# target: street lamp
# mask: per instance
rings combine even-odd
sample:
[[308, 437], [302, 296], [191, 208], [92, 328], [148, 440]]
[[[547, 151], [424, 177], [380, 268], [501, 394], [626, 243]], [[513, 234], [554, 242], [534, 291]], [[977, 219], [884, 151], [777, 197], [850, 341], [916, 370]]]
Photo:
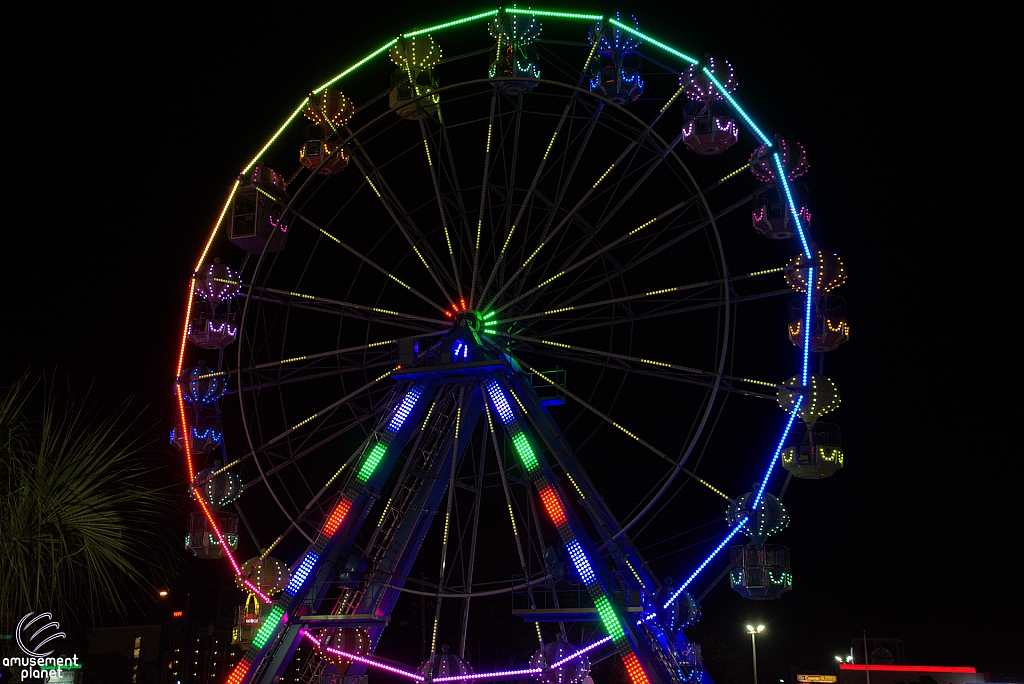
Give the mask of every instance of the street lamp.
[[756, 627], [750, 624], [746, 625], [747, 633], [751, 636], [752, 646], [753, 662], [754, 684], [757, 684], [756, 650], [756, 635], [763, 632], [766, 628], [763, 624]]

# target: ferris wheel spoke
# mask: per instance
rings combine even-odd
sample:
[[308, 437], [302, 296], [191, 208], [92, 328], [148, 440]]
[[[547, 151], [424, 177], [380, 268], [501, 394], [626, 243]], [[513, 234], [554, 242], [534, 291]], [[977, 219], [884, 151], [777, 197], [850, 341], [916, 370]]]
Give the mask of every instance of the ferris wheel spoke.
[[[616, 358], [617, 366], [611, 366], [605, 361], [600, 360], [600, 354], [595, 358], [588, 358], [548, 349], [529, 347], [530, 352], [542, 356], [563, 361], [577, 362], [601, 368], [614, 368], [633, 375], [642, 376], [707, 388], [715, 387], [712, 379], [702, 379], [687, 373], [675, 373], [670, 370], [650, 369], [628, 365], [628, 362]], [[738, 388], [735, 383], [744, 383], [767, 388], [777, 389], [781, 386], [777, 383], [730, 375], [723, 375], [718, 387], [722, 391], [748, 397], [777, 401], [777, 392], [773, 394]]]
[[[653, 296], [661, 296], [698, 289], [707, 289], [724, 285], [732, 289], [735, 283], [742, 281], [767, 275], [779, 274], [785, 271], [784, 266], [755, 272], [748, 274], [659, 289], [582, 304], [558, 307], [534, 314], [526, 314], [512, 318], [501, 319], [489, 322], [493, 324], [516, 323], [571, 312], [600, 307], [643, 300]], [[733, 294], [729, 301], [743, 301], [750, 297]], [[546, 332], [553, 333], [560, 332], [557, 324]], [[579, 319], [566, 320], [572, 322]], [[778, 293], [784, 291], [772, 291]]]
[[[284, 468], [305, 456], [313, 452], [376, 416], [374, 411], [366, 411], [360, 416], [353, 418], [351, 422], [346, 424], [337, 430], [325, 436], [315, 443], [306, 447], [300, 451], [291, 454], [286, 461], [277, 466], [267, 473], [271, 474], [279, 469]], [[235, 460], [227, 463], [212, 473], [210, 477], [214, 477], [243, 464], [254, 457], [261, 449], [254, 451], [249, 451]], [[262, 478], [255, 478], [242, 484], [243, 491], [252, 486], [261, 482]], [[340, 473], [340, 468], [324, 487], [329, 486]], [[350, 457], [348, 463], [354, 457]], [[347, 466], [343, 464], [342, 469]]]
[[[248, 291], [272, 294], [285, 299], [275, 299], [257, 295], [245, 294], [249, 296], [273, 303], [288, 304], [295, 302], [310, 302], [363, 312], [379, 314], [384, 318], [367, 316], [362, 320], [389, 320], [388, 316], [403, 320], [423, 322], [438, 325], [449, 326], [450, 322], [443, 319], [430, 318], [391, 310], [343, 301], [325, 297], [267, 287], [250, 287]], [[337, 314], [337, 309], [324, 307], [312, 309]]]
[[[612, 271], [563, 302], [563, 305], [567, 305], [594, 290], [604, 286], [667, 249], [696, 234], [701, 230], [736, 209], [748, 203], [753, 195], [735, 203], [714, 215], [711, 219], [705, 219], [690, 227], [682, 233], [671, 238], [646, 252], [634, 256], [629, 262], [615, 266]], [[657, 217], [612, 243], [604, 247], [601, 251], [607, 251], [625, 238], [631, 236], [661, 218]], [[538, 292], [545, 284], [583, 263], [578, 261], [577, 264], [549, 279], [533, 289]], [[669, 224], [662, 232], [673, 229], [673, 225]], [[778, 293], [769, 293], [768, 297]]]
[[505, 291], [529, 265], [544, 246], [548, 244], [558, 233], [579, 211], [587, 202], [599, 186], [610, 174], [635, 148], [639, 140], [630, 143], [587, 191], [571, 210], [566, 214], [552, 230], [543, 237], [540, 243], [513, 275], [505, 280], [503, 285], [483, 308], [487, 309], [491, 307]]
[[[578, 217], [578, 212], [570, 212], [552, 231], [551, 227], [571, 183], [575, 177], [580, 162], [587, 149], [592, 135], [597, 125], [604, 108], [604, 103], [600, 101], [589, 118], [585, 127], [580, 136], [581, 141], [578, 145], [571, 165], [566, 173], [560, 177], [554, 200], [549, 199], [539, 191], [535, 194], [548, 208], [547, 219], [541, 232], [541, 244], [560, 230], [567, 220], [571, 221]], [[526, 276], [535, 264], [532, 260], [533, 254], [523, 265], [527, 267]], [[569, 143], [563, 153], [563, 163], [573, 145]], [[527, 248], [524, 240], [523, 251]]]
[[505, 310], [529, 296], [541, 290], [559, 278], [589, 263], [656, 222], [669, 216], [692, 203], [693, 199], [686, 199], [665, 210], [655, 217], [646, 222], [609, 244], [560, 271], [517, 297], [510, 300], [494, 310], [499, 313]]
[[[430, 256], [432, 261], [436, 266], [440, 261], [421, 232], [416, 228], [415, 224], [379, 171], [372, 163], [362, 146], [355, 146], [352, 151], [351, 158], [358, 168], [398, 228], [450, 305], [454, 307], [455, 302], [437, 275], [438, 267], [447, 280], [454, 282], [451, 276], [440, 266], [432, 267], [425, 256]], [[410, 231], [415, 231], [416, 235], [423, 246], [422, 251]], [[378, 182], [374, 183], [372, 176], [376, 176]]]
[[541, 312], [494, 320], [489, 324], [517, 323], [544, 317], [598, 307], [602, 307], [621, 303], [641, 300], [649, 297], [668, 294], [721, 285], [726, 279], [710, 280], [664, 288], [587, 303], [556, 308]]
[[[196, 380], [205, 380], [211, 378], [238, 376], [244, 373], [251, 373], [267, 369], [274, 368], [287, 364], [341, 356], [355, 352], [366, 351], [380, 347], [390, 347], [401, 341], [409, 341], [421, 339], [425, 337], [436, 337], [444, 334], [448, 331], [430, 333], [396, 338], [388, 340], [353, 346], [327, 351], [293, 357], [246, 366], [238, 369], [213, 372], [197, 376]], [[352, 370], [361, 370], [358, 366]], [[334, 372], [339, 372], [336, 368]]]
[[[607, 320], [602, 322], [575, 326], [558, 330], [558, 334], [565, 334], [602, 327], [617, 325], [626, 323], [631, 324], [638, 321], [654, 319], [660, 317], [693, 312], [713, 308], [718, 308], [726, 305], [722, 300], [717, 301], [641, 314], [636, 314]], [[751, 301], [775, 296], [792, 295], [792, 289], [788, 288], [759, 294], [740, 297], [733, 296], [729, 298], [732, 304]]]
[[[437, 112], [437, 122], [440, 134], [441, 145], [444, 149], [448, 164], [448, 167], [441, 166], [453, 191], [455, 205], [462, 227], [462, 231], [468, 243], [472, 244], [473, 240], [470, 225], [469, 214], [467, 210], [455, 160], [455, 155], [449, 135], [449, 130], [443, 114], [443, 106], [439, 104]], [[471, 298], [473, 293], [470, 291], [465, 293]], [[460, 258], [469, 254], [460, 254]]]
[[[376, 410], [369, 410], [345, 423], [342, 427], [324, 436], [312, 444], [305, 444], [299, 449], [281, 458], [281, 462], [266, 470], [261, 477], [255, 478], [243, 484], [243, 491], [247, 488], [265, 480], [268, 476], [273, 475], [294, 465], [304, 457], [325, 446], [353, 429], [361, 426], [369, 420], [379, 417], [380, 409]], [[337, 470], [310, 503], [306, 510], [313, 505], [330, 485], [352, 461], [354, 457], [350, 456], [348, 460]], [[252, 457], [260, 451], [248, 453], [234, 462], [239, 464]]]
[[[664, 452], [615, 421], [609, 416], [584, 400], [559, 385], [559, 391], [564, 393], [566, 397], [570, 398], [612, 426], [616, 428], [657, 456], [670, 464], [676, 469], [685, 474], [691, 479], [703, 485], [716, 494], [728, 501], [733, 500], [721, 490], [688, 469]], [[510, 354], [520, 365], [552, 386], [558, 386], [556, 382], [531, 366], [521, 359]]]
[[401, 280], [389, 271], [323, 228], [303, 214], [293, 209], [289, 211], [295, 214], [298, 218], [308, 225], [317, 230], [323, 235], [349, 252], [365, 263], [441, 312], [446, 312], [445, 308], [439, 305], [433, 300]]
[[[520, 206], [518, 213], [510, 228], [490, 274], [481, 292], [481, 301], [485, 300], [488, 291], [504, 259], [508, 245], [528, 206], [530, 206], [533, 193], [543, 173], [551, 151], [574, 104], [577, 99], [577, 94], [574, 90], [561, 115], [550, 140]], [[581, 71], [585, 77], [587, 65], [591, 62], [598, 43], [595, 42]], [[498, 296], [497, 294], [484, 308], [488, 308]], [[579, 82], [582, 83], [583, 76]]]
[[430, 175], [435, 193], [437, 205], [454, 275], [456, 292], [460, 300], [464, 301], [465, 297], [462, 288], [460, 270], [457, 263], [453, 246], [448, 214], [445, 208], [437, 175], [430, 149], [426, 127], [423, 119], [418, 119]]
[[[567, 300], [562, 304], [568, 304], [595, 289], [603, 286], [635, 267], [694, 234], [738, 208], [747, 204], [759, 193], [755, 192], [743, 199], [727, 207], [714, 215], [712, 219], [703, 219], [696, 225], [691, 227], [685, 232], [660, 245], [648, 252], [636, 255], [626, 264], [613, 264], [613, 271]], [[701, 193], [705, 195], [745, 168], [749, 168], [749, 165], [733, 172]], [[674, 229], [676, 226], [671, 222], [653, 233], [655, 237]], [[619, 244], [614, 242], [600, 249], [606, 252]], [[532, 305], [538, 299], [539, 294], [534, 294], [528, 303]], [[771, 271], [763, 271], [751, 275], [761, 275]], [[635, 230], [630, 235], [639, 232]], [[687, 210], [696, 204], [687, 207]], [[583, 238], [589, 240], [590, 236]], [[571, 270], [574, 266], [565, 270]]]
[[[609, 202], [615, 196], [620, 187], [624, 185], [628, 179], [635, 178], [634, 182], [618, 199], [614, 206], [604, 211], [596, 224], [586, 232], [570, 255], [563, 261], [563, 265], [571, 264], [585, 248], [596, 240], [600, 231], [614, 218], [625, 204], [659, 167], [683, 137], [679, 136], [663, 149], [654, 145], [656, 157], [634, 170], [627, 167], [622, 174], [606, 191], [609, 197]], [[540, 274], [543, 279], [547, 272], [545, 267], [545, 271]], [[548, 262], [548, 266], [553, 263], [553, 259]], [[634, 176], [639, 173], [639, 177]]]
[[672, 370], [693, 377], [712, 381], [718, 378], [716, 373], [686, 366], [674, 364], [601, 350], [547, 340], [510, 333], [497, 333], [502, 337], [539, 345], [544, 345], [558, 349], [608, 358], [610, 358]]
[[[501, 291], [492, 298], [492, 302], [497, 300], [500, 295], [524, 270], [543, 248], [549, 244], [553, 238], [587, 203], [604, 180], [645, 140], [652, 145], [656, 155], [641, 176], [619, 200], [610, 211], [606, 211], [589, 236], [591, 241], [603, 227], [616, 215], [618, 211], [647, 179], [682, 139], [682, 135], [678, 136], [670, 143], [663, 146], [650, 139], [653, 128], [667, 109], [665, 106], [658, 114], [635, 139], [630, 142], [618, 157], [591, 186], [584, 194], [577, 203], [550, 233], [545, 230], [537, 247], [527, 260], [506, 282]], [[572, 262], [586, 245], [586, 240], [565, 260], [566, 264]], [[624, 173], [609, 190], [614, 193], [630, 174]], [[561, 196], [556, 199], [556, 206], [560, 206]], [[603, 106], [602, 102], [598, 109], [599, 114]], [[594, 124], [598, 121], [595, 115]]]
[[480, 255], [480, 246], [483, 220], [489, 183], [488, 183], [491, 155], [491, 143], [494, 129], [495, 113], [498, 95], [498, 90], [494, 89], [491, 100], [484, 159], [478, 218], [473, 253], [473, 263], [470, 288], [469, 292], [470, 298], [470, 308], [473, 308], [476, 300], [476, 292]]
[[260, 450], [264, 450], [269, 447], [292, 434], [297, 430], [317, 419], [326, 415], [359, 396], [367, 390], [391, 375], [394, 369], [392, 369], [321, 409], [289, 428], [262, 443]]

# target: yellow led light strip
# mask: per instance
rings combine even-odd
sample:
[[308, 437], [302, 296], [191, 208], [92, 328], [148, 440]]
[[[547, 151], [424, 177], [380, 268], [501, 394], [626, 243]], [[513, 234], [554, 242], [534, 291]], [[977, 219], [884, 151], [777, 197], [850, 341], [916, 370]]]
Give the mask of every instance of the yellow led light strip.
[[[588, 303], [552, 309], [543, 312], [506, 319], [499, 319], [487, 322], [488, 325], [516, 322], [562, 313], [589, 308], [604, 306], [621, 302], [636, 300], [651, 296], [723, 284], [727, 279], [719, 279], [711, 281], [705, 281], [651, 291]], [[751, 273], [744, 276], [733, 277], [733, 281], [753, 277], [783, 272], [786, 268], [780, 267]]]
[[436, 171], [432, 162], [425, 123], [421, 118], [419, 123], [425, 151], [427, 156], [428, 165], [435, 193], [438, 209], [440, 216], [453, 269], [453, 273], [456, 283], [456, 290], [460, 300], [464, 299], [459, 271], [454, 254], [451, 240], [447, 213], [444, 207]]
[[320, 410], [274, 437], [263, 444], [264, 448], [268, 447], [315, 419], [345, 403], [372, 386], [392, 374], [397, 368], [390, 370], [359, 388]]
[[681, 371], [706, 377], [715, 377], [710, 372], [690, 367], [621, 354], [572, 345], [536, 338], [507, 333], [495, 333], [501, 336], [522, 341], [537, 343], [596, 355], [641, 363]]
[[429, 420], [436, 405], [436, 399], [431, 405], [428, 410], [420, 430], [426, 429], [427, 424]]
[[721, 183], [724, 182], [744, 171], [750, 168], [750, 163], [748, 163], [743, 166], [725, 176], [717, 182]]
[[[679, 365], [604, 351], [551, 341], [495, 331], [489, 334], [525, 341], [533, 342], [596, 355], [628, 361], [632, 361], [670, 369], [682, 371], [708, 378], [715, 377], [711, 372]], [[769, 382], [747, 378], [723, 375], [722, 378], [728, 380], [735, 380], [776, 389], [781, 386], [777, 383]]]
[[685, 90], [686, 86], [683, 85], [673, 94], [662, 108], [661, 107], [660, 113], [664, 113], [671, 105]]
[[388, 50], [399, 41], [396, 37], [384, 45], [371, 53], [336, 76], [329, 81], [314, 89], [312, 94], [316, 94], [332, 85], [353, 71], [378, 55]]
[[[373, 183], [369, 172], [354, 154], [352, 160], [374, 190], [381, 203], [410, 246], [417, 254], [436, 285], [452, 307], [456, 308], [455, 302], [441, 282], [436, 273], [436, 269], [430, 268], [426, 261], [420, 253], [412, 237], [407, 230], [405, 225], [396, 214], [394, 209]], [[445, 311], [444, 307], [440, 307], [435, 303], [430, 303], [440, 310]]]
[[576, 482], [570, 474], [566, 471], [566, 475], [575, 490], [582, 500], [585, 500], [586, 498]]
[[[544, 169], [551, 150], [562, 128], [574, 101], [570, 99], [562, 113], [531, 183], [524, 197], [517, 215], [511, 227], [490, 274], [481, 292], [481, 302], [485, 299], [487, 292], [492, 284], [500, 266], [504, 259], [508, 245], [528, 206]], [[514, 276], [505, 282], [496, 295], [482, 308], [489, 309], [501, 294], [515, 278]], [[584, 64], [584, 70], [590, 64], [599, 42], [595, 42]], [[522, 270], [521, 266], [514, 275], [518, 275]]]
[[493, 321], [488, 321], [488, 325], [522, 321], [555, 314], [608, 305], [626, 301], [635, 300], [657, 295], [700, 288], [723, 283], [722, 279], [713, 281], [706, 281], [651, 291], [634, 295], [629, 295], [600, 301], [553, 309], [539, 313], [526, 315], [511, 319], [500, 319]]
[[[300, 220], [317, 230], [323, 235], [351, 253], [359, 259], [432, 306], [443, 313], [447, 313], [444, 308], [438, 305], [431, 299], [395, 276], [384, 268], [326, 230], [302, 214], [296, 213]], [[418, 249], [413, 245], [414, 249], [426, 268], [430, 267], [423, 258]], [[370, 185], [376, 190], [371, 181]]]
[[[489, 406], [485, 399], [484, 405], [493, 446], [505, 497], [514, 536], [522, 567], [526, 572], [526, 564], [512, 505], [512, 502], [505, 471], [501, 464], [500, 452]], [[532, 592], [530, 595], [532, 602]]]
[[[504, 310], [541, 289], [560, 277], [592, 261], [637, 233], [691, 203], [693, 200], [687, 199], [671, 207], [598, 250], [540, 283], [536, 286], [527, 290], [500, 307], [494, 310], [496, 313]], [[505, 289], [523, 269], [521, 268], [508, 281], [499, 293]], [[567, 222], [568, 216], [561, 222], [559, 227]], [[485, 309], [493, 303], [495, 296]]]
[[469, 294], [470, 298], [470, 309], [474, 307], [479, 263], [479, 253], [483, 219], [488, 186], [487, 181], [490, 164], [490, 154], [494, 123], [495, 112], [498, 93], [496, 89], [493, 95], [490, 109], [489, 120], [484, 162], [477, 230], [474, 251], [474, 261]]
[[410, 314], [406, 314], [376, 307], [346, 302], [329, 298], [311, 295], [272, 288], [264, 288], [262, 291], [274, 294], [296, 297], [316, 302], [331, 304], [363, 311], [367, 311], [420, 321], [441, 324], [446, 326], [449, 324], [447, 320], [435, 319]]
[[421, 29], [411, 32], [402, 34], [402, 38], [410, 38], [430, 32], [437, 32], [447, 28], [470, 22], [475, 20], [497, 15], [499, 10], [491, 10], [485, 12], [460, 19], [447, 22], [423, 29]]
[[557, 387], [569, 397], [627, 435], [658, 456], [670, 463], [691, 478], [705, 486], [715, 493], [729, 501], [733, 500], [720, 490], [698, 476], [688, 469], [680, 467], [673, 459], [614, 420], [565, 388], [559, 385], [542, 373], [520, 359], [509, 354], [521, 366], [532, 372], [551, 385]]
[[400, 341], [421, 339], [425, 337], [432, 337], [446, 334], [447, 330], [436, 332], [398, 338], [328, 351], [288, 358], [278, 361], [266, 362], [238, 370], [220, 371], [197, 376], [196, 380], [219, 377], [264, 369], [289, 363], [315, 359], [357, 351], [365, 350], [377, 347], [394, 344]]

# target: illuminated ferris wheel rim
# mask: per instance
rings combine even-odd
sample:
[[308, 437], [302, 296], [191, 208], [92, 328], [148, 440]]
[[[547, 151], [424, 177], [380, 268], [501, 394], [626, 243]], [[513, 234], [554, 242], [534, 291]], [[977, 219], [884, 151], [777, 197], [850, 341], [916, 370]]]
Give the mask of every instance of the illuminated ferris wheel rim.
[[[367, 55], [329, 81], [322, 84], [312, 91], [310, 97], [305, 98], [241, 172], [241, 176], [251, 170], [271, 147], [277, 139], [302, 112], [312, 97], [334, 85], [374, 58], [386, 52], [402, 39], [440, 31], [478, 20], [496, 16], [501, 11], [497, 9], [442, 23], [423, 29], [401, 34]], [[610, 19], [608, 23], [654, 45], [671, 55], [681, 59], [689, 65], [700, 65], [699, 61], [646, 34], [616, 19]], [[523, 9], [507, 9], [503, 11], [513, 14], [530, 14], [535, 16], [589, 22], [604, 21], [605, 15]], [[240, 182], [236, 180], [206, 243], [194, 271], [198, 272], [205, 260], [227, 213]], [[734, 99], [729, 94], [728, 90], [722, 89], [722, 93], [761, 141], [765, 147], [772, 147], [772, 141], [762, 133]], [[620, 110], [657, 137], [659, 141], [679, 163], [681, 168], [688, 170], [673, 147], [664, 141], [659, 134], [648, 128], [648, 124], [631, 112], [624, 109]], [[517, 80], [513, 77], [503, 78], [481, 78], [474, 81], [467, 81], [441, 86], [436, 89], [437, 94], [466, 85], [492, 83], [503, 80]], [[533, 80], [539, 83], [571, 88], [577, 92], [611, 103], [606, 98], [577, 86], [570, 86], [560, 81], [538, 78]], [[184, 352], [187, 342], [187, 333], [183, 333], [181, 348], [177, 370], [179, 375], [184, 364]], [[697, 183], [691, 178], [700, 199], [709, 215], [712, 213]], [[715, 375], [716, 387], [722, 376], [723, 356]], [[391, 114], [393, 110], [387, 110], [376, 117], [374, 121], [380, 120]], [[710, 79], [717, 83], [712, 73], [704, 66], [705, 71]], [[191, 461], [191, 456], [187, 454], [190, 473], [194, 471]], [[711, 409], [710, 402], [705, 412], [705, 420]], [[643, 511], [631, 521], [636, 523]], [[801, 230], [801, 239], [806, 244]], [[305, 182], [313, 179], [312, 174]], [[729, 297], [727, 288], [724, 296]], [[191, 308], [191, 296], [188, 307]], [[629, 528], [629, 524], [620, 534]], [[296, 196], [302, 192], [301, 187]]]
[[[431, 32], [436, 32], [477, 20], [497, 16], [500, 10], [493, 10], [402, 35], [390, 41], [350, 67], [330, 81], [320, 86], [312, 92], [311, 96], [320, 93], [347, 76], [360, 66], [394, 46], [400, 39], [413, 37]], [[800, 219], [789, 190], [788, 183], [777, 154], [774, 160], [779, 169], [780, 183], [785, 189], [802, 244], [805, 257], [809, 260], [814, 260], [800, 223]], [[698, 64], [698, 62], [665, 44], [623, 23], [610, 18], [609, 23], [646, 41], [691, 64]], [[240, 181], [236, 181], [206, 243], [195, 270], [199, 271], [206, 259], [236, 192]], [[534, 10], [520, 10], [512, 9], [505, 12], [531, 14], [536, 16], [589, 22], [602, 21], [606, 18], [601, 15], [590, 15], [575, 13], [549, 12]], [[268, 151], [275, 141], [303, 110], [311, 98], [306, 98], [247, 166], [242, 170], [242, 175], [248, 173], [262, 156]], [[793, 424], [796, 413], [794, 410], [789, 420], [782, 439], [762, 482], [761, 487], [755, 498], [754, 509], [762, 496], [769, 476], [779, 455], [784, 440]], [[764, 146], [768, 148], [772, 147], [772, 142], [764, 136], [728, 93], [723, 89], [723, 94], [760, 139]], [[468, 85], [494, 83], [502, 79], [481, 79], [474, 81], [465, 81], [437, 88], [436, 93], [441, 94], [455, 88]], [[184, 362], [188, 325], [192, 303], [192, 298], [190, 293], [185, 330], [178, 362], [177, 375], [180, 376]], [[576, 91], [601, 100], [600, 96], [577, 86], [568, 86], [564, 82], [541, 79], [533, 79], [538, 83], [572, 88]], [[699, 186], [691, 175], [691, 180], [700, 200], [713, 223], [713, 214]], [[717, 393], [717, 387], [723, 376], [723, 369], [725, 361], [725, 354], [719, 356], [718, 367], [714, 377], [715, 389], [712, 394]], [[659, 141], [679, 162], [680, 167], [688, 171], [686, 164], [682, 162], [674, 148], [658, 136]], [[807, 353], [809, 345], [804, 344], [803, 384], [807, 385], [808, 378]], [[186, 440], [186, 457], [191, 479], [195, 479], [192, 455], [188, 449]], [[176, 391], [183, 425], [186, 425], [184, 405], [180, 388]], [[676, 593], [681, 592], [714, 555], [714, 553], [690, 577], [679, 589]], [[742, 526], [740, 522], [715, 551], [716, 554]], [[200, 500], [200, 504], [216, 532], [217, 527], [206, 506]], [[390, 109], [363, 126], [368, 126], [392, 113], [394, 109]], [[631, 112], [624, 112], [656, 135], [641, 119]], [[225, 546], [225, 550], [237, 573], [241, 574], [238, 565], [231, 556], [230, 550]], [[315, 176], [311, 174], [296, 193], [296, 197], [301, 194], [304, 187]], [[704, 422], [710, 413], [713, 402], [708, 402], [704, 414]], [[648, 509], [639, 513], [633, 521], [618, 533], [620, 535]], [[713, 81], [714, 77], [705, 66], [704, 70]], [[814, 288], [808, 287], [808, 301]], [[808, 275], [808, 279], [813, 279], [813, 268]], [[802, 398], [798, 398], [796, 406], [798, 409]], [[682, 467], [685, 457], [677, 464]], [[718, 248], [721, 255], [722, 246], [719, 242]], [[726, 297], [728, 302], [728, 288], [725, 288]], [[811, 308], [808, 304], [807, 311], [809, 317]], [[804, 334], [810, 334], [809, 325]], [[250, 300], [246, 298], [246, 311]], [[260, 257], [260, 261], [265, 256], [265, 252]], [[257, 594], [264, 598], [261, 593], [256, 590]], [[725, 328], [728, 335], [728, 323]], [[444, 334], [443, 330], [435, 334]], [[422, 338], [424, 334], [414, 336]], [[438, 319], [437, 324], [444, 323]], [[657, 500], [656, 496], [650, 505]], [[256, 589], [250, 585], [250, 590]]]

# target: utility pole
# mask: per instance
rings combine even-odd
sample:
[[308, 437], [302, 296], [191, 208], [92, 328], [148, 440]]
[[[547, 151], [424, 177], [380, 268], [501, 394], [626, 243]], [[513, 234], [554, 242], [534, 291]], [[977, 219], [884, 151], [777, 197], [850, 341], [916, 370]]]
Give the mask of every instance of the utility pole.
[[869, 663], [869, 657], [867, 641], [866, 636], [866, 629], [863, 632], [863, 639], [865, 655], [865, 666], [866, 684], [870, 684]]

